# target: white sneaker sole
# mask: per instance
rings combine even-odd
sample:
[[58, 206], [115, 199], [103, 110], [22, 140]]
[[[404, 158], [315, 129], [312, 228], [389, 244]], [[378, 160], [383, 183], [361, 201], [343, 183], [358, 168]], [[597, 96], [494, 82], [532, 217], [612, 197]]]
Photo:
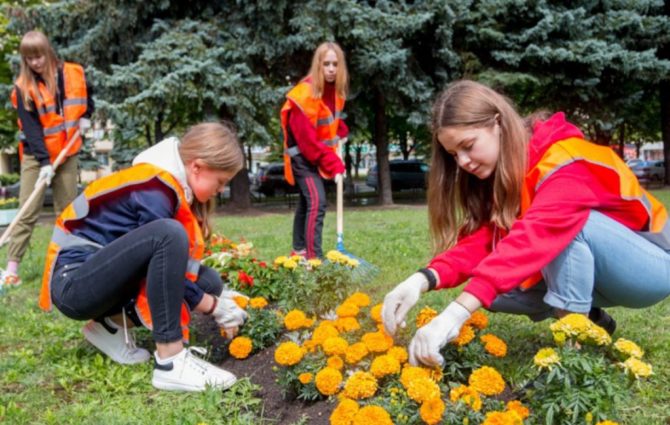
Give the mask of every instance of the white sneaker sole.
[[[180, 381], [167, 380], [156, 378], [156, 375], [152, 379], [152, 384], [155, 388], [163, 390], [174, 391], [203, 392], [208, 386], [187, 385]], [[223, 384], [217, 385], [209, 385], [211, 387], [222, 390], [226, 390], [233, 386], [237, 381], [235, 378], [232, 382], [227, 382]]]

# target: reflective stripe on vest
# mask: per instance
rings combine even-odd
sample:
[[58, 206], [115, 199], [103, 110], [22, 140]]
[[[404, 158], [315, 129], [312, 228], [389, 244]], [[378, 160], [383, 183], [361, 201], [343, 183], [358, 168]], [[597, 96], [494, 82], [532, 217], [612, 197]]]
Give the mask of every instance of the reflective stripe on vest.
[[[39, 116], [39, 121], [42, 126], [45, 145], [52, 163], [70, 139], [74, 135], [78, 127], [79, 119], [87, 112], [87, 95], [86, 82], [83, 68], [77, 64], [66, 62], [63, 65], [64, 94], [62, 115], [57, 113], [56, 100], [49, 92], [43, 82], [37, 83], [37, 91], [33, 88], [28, 89], [30, 97]], [[80, 149], [82, 140], [79, 136], [66, 155], [71, 156], [77, 153]], [[11, 99], [14, 109], [18, 107], [16, 87], [11, 94]], [[25, 135], [22, 130], [22, 123], [18, 119], [20, 141], [25, 140]], [[19, 150], [22, 152], [22, 145]]]
[[[324, 143], [335, 152], [340, 139], [337, 133], [345, 101], [335, 93], [335, 112], [331, 111], [322, 99], [313, 98], [311, 82], [309, 78], [305, 78], [288, 92], [286, 101], [282, 107], [280, 115], [284, 141], [284, 172], [286, 181], [292, 185], [296, 185], [291, 166], [291, 157], [296, 155], [300, 152], [297, 146], [288, 147], [288, 119], [289, 113], [295, 106], [299, 109], [316, 129], [318, 141]], [[319, 167], [319, 174], [327, 179], [333, 177]]]
[[[570, 138], [553, 143], [535, 166], [527, 172], [522, 190], [521, 205], [521, 217], [529, 209], [535, 194], [546, 180], [562, 168], [578, 161], [584, 161], [590, 168], [596, 177], [610, 178], [614, 172], [619, 180], [608, 180], [618, 187], [618, 194], [622, 200], [639, 203], [646, 212], [646, 222], [650, 224], [648, 230], [635, 232], [666, 250], [670, 249], [670, 225], [667, 211], [661, 203], [641, 186], [633, 173], [611, 148], [594, 144], [583, 139], [577, 138]], [[525, 289], [530, 288], [542, 279], [539, 272], [522, 283], [521, 287]]]

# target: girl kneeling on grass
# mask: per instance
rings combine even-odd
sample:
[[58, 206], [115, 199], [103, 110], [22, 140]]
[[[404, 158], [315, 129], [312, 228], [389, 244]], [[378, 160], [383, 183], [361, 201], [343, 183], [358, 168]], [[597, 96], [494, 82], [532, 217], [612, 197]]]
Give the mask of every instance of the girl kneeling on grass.
[[231, 299], [238, 294], [224, 289], [220, 276], [213, 270], [198, 264], [204, 253], [204, 238], [209, 236], [208, 212], [212, 199], [243, 166], [243, 156], [234, 132], [220, 123], [201, 123], [190, 128], [181, 140], [169, 138], [140, 154], [131, 167], [92, 182], [58, 217], [48, 250], [39, 305], [46, 310], [53, 304], [68, 317], [77, 320], [93, 319], [83, 327], [83, 334], [88, 341], [117, 362], [127, 364], [145, 362], [151, 357], [148, 351], [134, 346], [133, 338], [127, 331], [128, 321], [150, 327], [156, 347], [152, 384], [158, 389], [200, 391], [207, 386], [228, 389], [236, 380], [235, 376], [197, 357], [184, 348], [182, 341], [188, 338], [188, 322], [192, 310], [212, 316], [220, 326], [233, 336], [246, 319], [246, 313]]
[[432, 160], [428, 198], [432, 240], [437, 254], [427, 267], [414, 274], [386, 295], [382, 312], [385, 329], [392, 335], [424, 291], [454, 287], [469, 279], [461, 294], [427, 325], [417, 331], [409, 346], [411, 363], [440, 364], [444, 361], [438, 351], [458, 334], [463, 324], [481, 305], [492, 311], [527, 315], [534, 320], [560, 316], [570, 312], [588, 314], [593, 321], [612, 333], [616, 322], [601, 309], [609, 306], [646, 307], [663, 300], [670, 292], [670, 225], [665, 207], [641, 187], [633, 173], [610, 148], [587, 142], [579, 129], [565, 120], [563, 112], [526, 124], [508, 100], [488, 87], [472, 81], [459, 81], [451, 85], [435, 102], [432, 117]]

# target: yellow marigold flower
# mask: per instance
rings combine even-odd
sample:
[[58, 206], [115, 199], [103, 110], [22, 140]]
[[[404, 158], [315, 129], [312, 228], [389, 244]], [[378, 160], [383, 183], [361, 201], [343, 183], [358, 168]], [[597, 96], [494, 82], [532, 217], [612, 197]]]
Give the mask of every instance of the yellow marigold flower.
[[296, 269], [299, 263], [292, 259], [287, 259], [282, 265], [283, 267], [287, 269], [292, 270]]
[[336, 309], [336, 313], [339, 318], [348, 317], [353, 317], [357, 316], [359, 312], [359, 308], [356, 304], [346, 301], [340, 305]]
[[275, 351], [274, 358], [277, 363], [283, 366], [291, 366], [296, 364], [300, 362], [305, 354], [305, 350], [301, 347], [295, 343], [288, 341], [290, 342], [285, 342], [279, 345]]
[[408, 360], [408, 354], [407, 350], [403, 347], [398, 346], [394, 346], [388, 350], [387, 354], [397, 359], [400, 364], [405, 364]]
[[589, 328], [584, 335], [585, 339], [593, 342], [599, 346], [606, 346], [611, 344], [611, 337], [607, 331], [603, 328], [594, 324], [592, 324]]
[[425, 423], [429, 425], [433, 425], [438, 424], [441, 420], [445, 410], [445, 405], [443, 401], [439, 398], [434, 398], [424, 402], [420, 408], [420, 417]]
[[507, 403], [506, 408], [508, 411], [512, 411], [516, 412], [521, 419], [525, 419], [529, 417], [530, 413], [529, 409], [523, 405], [520, 401], [516, 400], [512, 400]]
[[268, 304], [268, 302], [265, 298], [261, 297], [254, 297], [256, 298], [251, 298], [249, 301], [249, 307], [257, 309], [261, 309], [265, 308]]
[[420, 404], [431, 399], [441, 397], [439, 386], [429, 378], [426, 377], [422, 378], [420, 377], [409, 382], [407, 389], [406, 387], [408, 396], [415, 401]]
[[302, 261], [304, 257], [301, 255], [294, 254], [296, 255], [292, 255], [289, 259], [296, 262], [296, 263], [300, 263], [300, 261]]
[[400, 362], [394, 357], [387, 354], [376, 357], [373, 361], [370, 367], [370, 372], [378, 379], [388, 375], [400, 373]]
[[378, 389], [377, 379], [370, 373], [362, 371], [357, 371], [348, 378], [344, 386], [343, 395], [346, 397], [357, 400], [372, 397]]
[[400, 381], [404, 388], [407, 390], [411, 382], [417, 380], [421, 378], [426, 378], [430, 379], [430, 372], [424, 368], [413, 366], [405, 366], [401, 373]]
[[349, 346], [348, 342], [343, 338], [337, 336], [328, 338], [322, 343], [322, 348], [325, 354], [329, 356], [334, 355], [345, 355]]
[[383, 306], [384, 305], [380, 303], [372, 307], [370, 313], [371, 318], [377, 323], [382, 323], [381, 312]]
[[465, 324], [481, 330], [485, 329], [488, 326], [489, 320], [487, 315], [480, 311], [475, 311], [471, 316], [465, 323]]
[[327, 359], [327, 367], [330, 367], [338, 370], [342, 370], [344, 366], [344, 362], [341, 357], [334, 355], [336, 356], [332, 356]]
[[366, 346], [369, 351], [375, 353], [381, 353], [386, 351], [393, 346], [393, 338], [380, 331], [363, 334], [361, 340]]
[[304, 385], [309, 383], [312, 382], [313, 378], [313, 374], [308, 372], [304, 373], [302, 373], [298, 376], [298, 380]]
[[565, 333], [561, 332], [553, 332], [553, 337], [554, 341], [557, 345], [561, 346], [566, 343], [567, 336]]
[[550, 369], [554, 365], [560, 363], [560, 358], [554, 349], [550, 348], [542, 348], [535, 355], [533, 360], [535, 365], [541, 369], [546, 368]]
[[351, 425], [354, 417], [356, 413], [359, 409], [359, 406], [357, 402], [351, 399], [343, 398], [338, 405], [334, 410], [330, 417], [330, 425]]
[[394, 425], [389, 414], [385, 409], [379, 406], [369, 405], [362, 408], [356, 412], [353, 420], [352, 425]]
[[523, 422], [516, 412], [512, 411], [504, 412], [495, 411], [487, 413], [484, 421], [481, 425], [522, 425]]
[[330, 250], [326, 255], [326, 259], [332, 263], [336, 263], [340, 261], [345, 256], [341, 253], [340, 252], [335, 250]]
[[644, 356], [644, 352], [637, 344], [632, 341], [623, 338], [619, 338], [613, 345], [616, 350], [622, 354], [628, 357], [634, 357], [640, 359]]
[[649, 363], [644, 362], [634, 357], [627, 358], [627, 360], [620, 364], [624, 369], [628, 373], [635, 377], [636, 379], [640, 378], [644, 378], [648, 377], [653, 374], [652, 367]]
[[453, 388], [450, 392], [450, 400], [455, 403], [456, 402], [461, 401], [472, 408], [473, 411], [480, 411], [482, 407], [482, 401], [480, 396], [478, 392], [469, 387], [464, 385], [460, 385], [459, 387]]
[[416, 318], [416, 327], [417, 329], [422, 327], [429, 323], [438, 313], [433, 309], [429, 307], [425, 307], [421, 309]]
[[335, 322], [335, 327], [341, 332], [349, 332], [361, 329], [360, 328], [360, 324], [355, 317], [340, 317]]
[[248, 357], [252, 350], [253, 346], [252, 341], [249, 337], [239, 336], [232, 340], [229, 346], [229, 351], [232, 356], [238, 359], [244, 359]]
[[327, 338], [338, 336], [339, 332], [334, 325], [330, 322], [321, 322], [314, 331], [312, 338], [315, 344], [321, 345]]
[[288, 257], [284, 256], [280, 256], [276, 258], [275, 259], [273, 263], [276, 266], [280, 266], [284, 264], [288, 259]]
[[348, 364], [356, 364], [362, 360], [363, 358], [367, 356], [369, 352], [365, 344], [361, 342], [357, 342], [349, 346], [347, 350], [345, 355], [345, 359]]
[[604, 420], [597, 423], [596, 425], [620, 425], [616, 422], [608, 420]]
[[497, 370], [488, 366], [484, 366], [473, 371], [468, 380], [470, 387], [479, 393], [490, 396], [499, 394], [503, 392], [505, 385], [503, 378]]
[[364, 293], [359, 291], [352, 294], [344, 301], [346, 302], [350, 302], [358, 306], [359, 307], [367, 307], [371, 303], [370, 299], [368, 295]]
[[355, 268], [359, 266], [360, 264], [359, 260], [353, 258], [349, 258], [347, 262], [345, 263], [350, 267]]
[[568, 337], [578, 337], [585, 334], [592, 325], [592, 322], [583, 314], [572, 313], [567, 315], [550, 325], [551, 332], [562, 332]]
[[334, 368], [326, 367], [318, 372], [315, 377], [315, 384], [320, 393], [327, 396], [336, 394], [338, 391], [343, 379], [342, 375], [340, 371]]
[[318, 259], [315, 258], [307, 260], [307, 261], [309, 265], [312, 269], [316, 268], [322, 265], [322, 261], [319, 259]]
[[505, 357], [507, 352], [507, 344], [501, 339], [494, 335], [491, 334], [481, 335], [480, 339], [484, 344], [484, 349], [490, 354], [496, 357]]
[[468, 344], [473, 340], [475, 336], [474, 331], [471, 326], [464, 325], [461, 329], [459, 335], [454, 339], [449, 342], [458, 346], [464, 346]]
[[305, 327], [309, 327], [311, 321], [307, 317], [304, 312], [300, 310], [295, 309], [288, 312], [284, 318], [284, 324], [287, 330], [291, 331], [299, 329]]
[[242, 309], [246, 309], [246, 308], [248, 304], [249, 300], [247, 297], [239, 296], [235, 296], [233, 299], [236, 304]]

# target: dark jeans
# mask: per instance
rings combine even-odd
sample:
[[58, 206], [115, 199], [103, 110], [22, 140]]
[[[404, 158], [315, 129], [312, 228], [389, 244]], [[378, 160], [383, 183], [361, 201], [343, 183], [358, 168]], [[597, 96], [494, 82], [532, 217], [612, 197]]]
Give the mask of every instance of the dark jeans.
[[[151, 310], [154, 341], [160, 343], [181, 341], [180, 310], [184, 298], [185, 274], [189, 253], [189, 241], [183, 226], [174, 219], [160, 219], [133, 230], [102, 248], [82, 263], [65, 265], [54, 272], [51, 290], [53, 303], [66, 316], [76, 320], [101, 319], [118, 313], [136, 297], [141, 279], [146, 277], [148, 302]], [[201, 265], [197, 285], [207, 293], [218, 295], [223, 288], [223, 283], [217, 272]]]
[[307, 177], [296, 177], [296, 181], [299, 187], [300, 193], [300, 198], [296, 210], [293, 227], [293, 247], [294, 251], [305, 250], [307, 258], [323, 257], [322, 250], [322, 230], [327, 204], [324, 183], [322, 178], [318, 176], [311, 176]]

